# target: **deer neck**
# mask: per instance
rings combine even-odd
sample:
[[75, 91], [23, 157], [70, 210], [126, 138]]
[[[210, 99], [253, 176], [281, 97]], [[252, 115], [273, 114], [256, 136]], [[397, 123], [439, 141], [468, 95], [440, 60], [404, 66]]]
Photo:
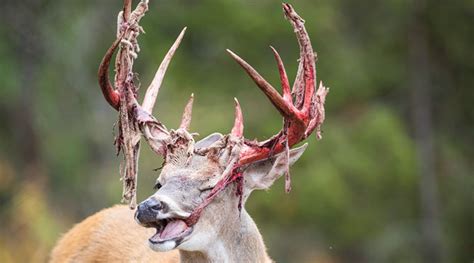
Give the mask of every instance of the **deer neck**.
[[180, 257], [182, 263], [238, 262], [272, 262], [267, 253], [264, 243], [255, 223], [246, 211], [242, 209], [240, 217], [230, 221], [220, 230], [215, 241], [211, 243], [209, 247], [204, 251], [188, 251], [180, 250]]

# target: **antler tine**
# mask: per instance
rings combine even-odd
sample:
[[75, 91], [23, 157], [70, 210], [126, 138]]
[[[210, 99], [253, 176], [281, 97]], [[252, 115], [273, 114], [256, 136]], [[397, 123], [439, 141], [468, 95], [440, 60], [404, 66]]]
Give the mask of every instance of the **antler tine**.
[[152, 113], [155, 102], [165, 74], [169, 64], [175, 52], [179, 46], [182, 40], [187, 28], [185, 27], [181, 32], [165, 56], [158, 69], [152, 82], [146, 91], [144, 99], [142, 104], [142, 108], [149, 113]]
[[236, 137], [239, 138], [243, 137], [243, 131], [244, 127], [243, 120], [243, 116], [241, 108], [238, 100], [236, 99], [238, 98], [234, 98], [235, 104], [235, 118], [234, 125], [232, 129], [231, 134]]
[[182, 116], [182, 120], [180, 126], [180, 128], [187, 130], [189, 130], [192, 118], [192, 111], [194, 98], [194, 94], [191, 94], [190, 99], [189, 99], [187, 104], [186, 105]]
[[127, 20], [128, 22], [131, 12], [132, 4], [132, 0], [124, 0], [123, 11], [123, 16], [126, 22]]
[[279, 54], [273, 46], [270, 46], [273, 52], [278, 65], [279, 72], [281, 84], [282, 86], [283, 95], [283, 99], [289, 102], [291, 102], [291, 95], [290, 86], [287, 74], [282, 60]]
[[282, 115], [286, 117], [295, 116], [296, 112], [293, 106], [285, 101], [277, 91], [251, 66], [247, 62], [231, 51], [231, 50], [227, 49], [227, 51], [234, 59], [247, 73], [257, 85], [261, 89], [271, 102], [279, 111]]
[[291, 23], [295, 31], [300, 49], [300, 61], [297, 76], [294, 85], [293, 92], [295, 92], [297, 98], [296, 105], [299, 110], [303, 102], [302, 108], [304, 112], [309, 112], [315, 89], [316, 78], [315, 57], [309, 37], [304, 25], [305, 21], [296, 13], [291, 5], [284, 3], [283, 6], [285, 16]]
[[115, 40], [111, 46], [107, 51], [104, 56], [100, 64], [98, 72], [98, 82], [104, 97], [109, 104], [118, 111], [120, 103], [120, 93], [114, 90], [109, 78], [109, 70], [110, 62], [114, 53], [117, 49], [121, 40], [121, 36]]

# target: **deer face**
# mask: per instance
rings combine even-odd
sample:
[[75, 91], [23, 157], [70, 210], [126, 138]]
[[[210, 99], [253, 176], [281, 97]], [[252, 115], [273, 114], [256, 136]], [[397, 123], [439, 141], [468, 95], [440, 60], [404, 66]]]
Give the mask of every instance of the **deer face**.
[[[149, 240], [150, 247], [156, 251], [166, 251], [176, 248], [188, 250], [201, 250], [207, 247], [210, 242], [214, 242], [225, 227], [239, 218], [240, 211], [238, 207], [241, 202], [245, 202], [250, 193], [256, 189], [265, 189], [270, 187], [272, 183], [286, 171], [286, 160], [280, 155], [255, 163], [244, 168], [241, 195], [237, 194], [239, 190], [237, 185], [226, 189], [216, 195], [211, 204], [209, 199], [217, 185], [222, 182], [225, 177], [226, 169], [231, 161], [233, 151], [237, 147], [229, 147], [230, 142], [228, 138], [218, 134], [213, 134], [191, 146], [196, 152], [189, 157], [183, 150], [176, 154], [163, 166], [162, 171], [156, 183], [156, 193], [138, 205], [135, 217], [137, 222], [143, 226], [156, 228], [156, 232]], [[290, 164], [294, 163], [304, 152], [306, 145], [290, 152]], [[202, 207], [203, 211], [198, 211]], [[191, 217], [197, 215], [195, 219]]]
[[[320, 127], [324, 120], [324, 104], [328, 89], [321, 84], [316, 89], [316, 78], [315, 57], [309, 37], [304, 26], [304, 21], [289, 4], [283, 4], [284, 15], [294, 28], [300, 49], [300, 56], [297, 74], [292, 89], [282, 61], [276, 50], [272, 48], [279, 68], [282, 96], [249, 64], [228, 49], [230, 54], [254, 81], [283, 117], [283, 129], [266, 141], [251, 141], [244, 138], [242, 110], [236, 99], [234, 126], [229, 135], [214, 134], [195, 144], [192, 134], [188, 132], [191, 120], [193, 95], [186, 106], [181, 124], [177, 130], [168, 130], [159, 120], [152, 116], [153, 107], [167, 68], [184, 35], [183, 30], [163, 60], [152, 82], [147, 90], [142, 105], [137, 102], [137, 86], [134, 82], [133, 62], [140, 50], [137, 38], [142, 30], [138, 23], [148, 9], [148, 1], [141, 1], [133, 12], [129, 13], [130, 8], [124, 8], [124, 13], [119, 13], [117, 38], [106, 53], [99, 68], [99, 83], [105, 98], [112, 107], [119, 111], [118, 134], [116, 144], [124, 157], [122, 176], [124, 184], [124, 200], [135, 206], [136, 179], [140, 140], [143, 136], [154, 152], [165, 157], [165, 164], [157, 181], [157, 192], [139, 205], [135, 217], [140, 224], [146, 227], [155, 227], [157, 232], [150, 240], [151, 247], [160, 252], [178, 247], [187, 250], [199, 250], [213, 240], [227, 222], [238, 219], [240, 209], [252, 190], [268, 188], [283, 173], [287, 173], [285, 189], [290, 191], [289, 168], [302, 154], [306, 146], [291, 150], [291, 147], [304, 140], [314, 132], [321, 138]], [[114, 53], [119, 48], [115, 66], [115, 89], [109, 80], [109, 65]]]
[[[205, 223], [201, 223], [192, 225], [186, 222], [196, 208], [205, 201], [211, 191], [220, 179], [225, 169], [225, 164], [227, 157], [225, 147], [218, 150], [221, 158], [215, 158], [214, 153], [207, 152], [202, 154], [198, 154], [194, 153], [188, 154], [189, 150], [183, 148], [177, 151], [167, 159], [156, 182], [156, 193], [138, 205], [135, 217], [137, 222], [146, 227], [154, 227], [158, 231], [149, 240], [150, 247], [155, 250], [160, 251], [165, 251], [173, 249], [183, 244], [190, 243], [194, 240], [203, 240], [210, 232], [199, 231]], [[222, 135], [218, 134], [214, 134], [201, 141], [194, 145], [194, 143], [186, 144], [188, 148], [194, 148], [198, 151], [214, 143], [218, 144], [222, 139]], [[202, 216], [206, 219], [206, 212]]]

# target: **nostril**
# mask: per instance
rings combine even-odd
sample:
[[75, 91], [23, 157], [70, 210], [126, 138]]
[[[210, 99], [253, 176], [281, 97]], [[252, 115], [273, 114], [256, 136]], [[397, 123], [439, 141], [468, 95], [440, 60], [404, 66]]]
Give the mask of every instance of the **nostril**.
[[162, 206], [161, 202], [158, 202], [158, 203], [152, 206], [150, 206], [150, 209], [157, 212], [161, 210], [163, 206]]
[[163, 204], [159, 201], [153, 198], [150, 198], [146, 203], [149, 209], [154, 212], [158, 212], [163, 209]]

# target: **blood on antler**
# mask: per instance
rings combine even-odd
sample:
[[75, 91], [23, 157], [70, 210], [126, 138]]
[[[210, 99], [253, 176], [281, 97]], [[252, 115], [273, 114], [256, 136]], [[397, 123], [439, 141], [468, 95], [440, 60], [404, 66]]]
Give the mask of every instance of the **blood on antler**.
[[[140, 51], [137, 39], [139, 35], [144, 30], [139, 26], [139, 22], [148, 9], [148, 0], [142, 0], [132, 13], [131, 8], [131, 0], [124, 0], [124, 9], [118, 14], [117, 31], [117, 38], [105, 54], [99, 67], [98, 76], [99, 85], [106, 100], [113, 108], [119, 111], [119, 118], [118, 123], [119, 133], [115, 141], [118, 151], [123, 153], [124, 161], [121, 167], [122, 180], [124, 184], [123, 198], [133, 208], [136, 203], [136, 188], [138, 168], [139, 144], [142, 134], [155, 153], [166, 156], [166, 147], [170, 138], [170, 133], [165, 126], [152, 116], [152, 112], [160, 87], [169, 64], [184, 35], [186, 28], [184, 28], [166, 55], [159, 67], [152, 82], [146, 92], [142, 106], [137, 101], [137, 94], [138, 88], [135, 82], [135, 74], [133, 70], [133, 63]], [[186, 107], [182, 122], [181, 129], [188, 129], [191, 119], [190, 114], [192, 110], [192, 98]], [[115, 62], [115, 90], [109, 79], [109, 67], [113, 54], [119, 49]]]
[[266, 159], [283, 152], [286, 162], [287, 171], [286, 175], [285, 188], [287, 192], [291, 190], [289, 170], [289, 155], [291, 147], [307, 138], [317, 128], [317, 138], [321, 139], [320, 127], [324, 120], [324, 104], [328, 89], [323, 86], [322, 81], [316, 91], [316, 80], [315, 57], [308, 34], [304, 26], [304, 21], [289, 4], [282, 4], [285, 16], [293, 26], [300, 46], [300, 54], [299, 65], [295, 82], [290, 92], [290, 86], [284, 65], [277, 51], [271, 47], [278, 65], [283, 93], [283, 97], [249, 64], [231, 51], [227, 50], [232, 57], [237, 61], [283, 116], [283, 129], [271, 138], [262, 142], [246, 140], [243, 136], [243, 117], [239, 102], [235, 99], [235, 116], [234, 125], [228, 138], [227, 147], [232, 147], [232, 153], [237, 156], [232, 156], [220, 180], [205, 199], [192, 213], [185, 222], [190, 226], [196, 223], [205, 207], [223, 190], [232, 183], [237, 183], [237, 194], [240, 198], [239, 205], [240, 210], [243, 196], [242, 187], [243, 175], [242, 168], [251, 163]]
[[[290, 4], [283, 4], [283, 8], [285, 16], [291, 23], [295, 31], [298, 41], [300, 49], [299, 65], [296, 78], [290, 94], [290, 86], [284, 65], [277, 51], [271, 47], [277, 62], [283, 94], [282, 96], [251, 66], [245, 61], [230, 50], [227, 50], [230, 54], [243, 68], [276, 108], [284, 118], [283, 129], [270, 139], [262, 142], [257, 142], [245, 140], [241, 150], [238, 165], [242, 166], [252, 162], [268, 158], [274, 155], [284, 151], [288, 154], [291, 147], [307, 138], [317, 128], [317, 137], [321, 139], [320, 127], [324, 120], [324, 106], [325, 98], [328, 92], [328, 88], [325, 88], [321, 82], [316, 92], [316, 72], [315, 63], [316, 57], [313, 51], [310, 40], [304, 25], [304, 21], [294, 10]], [[233, 130], [241, 131], [243, 123], [241, 113], [236, 115], [235, 124]], [[289, 176], [287, 176], [286, 190], [289, 191]], [[235, 136], [242, 136], [241, 133], [236, 132]]]

